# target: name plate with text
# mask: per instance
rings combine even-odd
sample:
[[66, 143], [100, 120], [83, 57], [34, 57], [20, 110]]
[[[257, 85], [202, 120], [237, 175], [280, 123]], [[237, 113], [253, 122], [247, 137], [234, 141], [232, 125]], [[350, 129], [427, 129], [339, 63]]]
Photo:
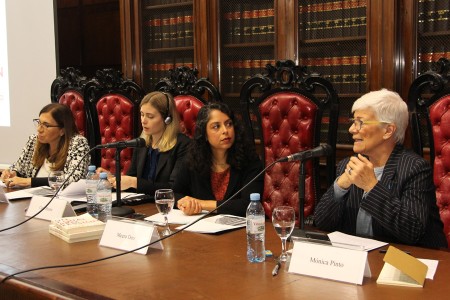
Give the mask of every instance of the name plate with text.
[[288, 272], [317, 277], [339, 281], [353, 283], [362, 285], [363, 277], [371, 277], [371, 274], [367, 259], [367, 252], [365, 251], [335, 247], [328, 245], [296, 241], [294, 245]]
[[[157, 229], [151, 224], [147, 224], [130, 220], [116, 220], [112, 219], [107, 221], [104, 231], [99, 244], [103, 246], [126, 251], [130, 251], [151, 243], [158, 240], [160, 237]], [[160, 240], [154, 244], [135, 251], [134, 252], [144, 255], [148, 253], [149, 248], [159, 249], [163, 250], [163, 246]]]
[[[31, 199], [30, 204], [27, 210], [25, 216], [30, 217], [42, 210], [36, 217], [37, 218], [52, 221], [50, 220], [58, 219], [64, 217], [70, 217], [76, 215], [70, 203], [66, 200], [55, 198], [51, 201], [51, 198], [42, 196], [33, 196]], [[51, 202], [43, 211], [42, 209], [49, 203], [50, 200]]]

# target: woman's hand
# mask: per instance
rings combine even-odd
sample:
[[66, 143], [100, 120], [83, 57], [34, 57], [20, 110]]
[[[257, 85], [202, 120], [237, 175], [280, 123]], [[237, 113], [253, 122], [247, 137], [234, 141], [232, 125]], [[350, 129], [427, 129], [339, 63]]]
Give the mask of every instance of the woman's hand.
[[177, 206], [184, 214], [189, 215], [197, 214], [202, 212], [202, 200], [201, 200], [187, 196], [185, 196], [177, 202]]
[[19, 187], [23, 188], [26, 187], [30, 187], [31, 185], [31, 178], [24, 178], [16, 176], [12, 177], [8, 178], [10, 179], [5, 179], [4, 182], [8, 188]]
[[[126, 190], [130, 188], [137, 188], [137, 178], [135, 177], [124, 175], [126, 176], [121, 176], [121, 190]], [[114, 177], [114, 181], [113, 185], [115, 189], [116, 187], [116, 180]]]
[[4, 169], [6, 170], [3, 170], [1, 175], [0, 178], [0, 179], [5, 183], [5, 185], [8, 180], [9, 179], [16, 176], [16, 172], [9, 169]]

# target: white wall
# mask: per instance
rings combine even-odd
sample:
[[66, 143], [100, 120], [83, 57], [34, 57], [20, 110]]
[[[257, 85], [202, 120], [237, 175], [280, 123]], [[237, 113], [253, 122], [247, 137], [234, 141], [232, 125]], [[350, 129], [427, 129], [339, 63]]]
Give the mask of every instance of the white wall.
[[56, 75], [56, 54], [54, 21], [53, 0], [6, 0], [6, 13], [9, 62], [10, 96], [11, 120], [11, 127], [0, 127], [0, 138], [1, 142], [0, 153], [0, 169], [11, 164], [17, 159], [29, 135], [36, 132], [31, 119], [37, 118], [41, 108], [50, 102], [50, 86]]

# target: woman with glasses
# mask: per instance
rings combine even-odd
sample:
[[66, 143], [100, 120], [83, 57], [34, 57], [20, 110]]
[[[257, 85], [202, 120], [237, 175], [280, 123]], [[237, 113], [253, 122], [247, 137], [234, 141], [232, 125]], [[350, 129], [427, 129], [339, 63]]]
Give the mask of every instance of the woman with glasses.
[[404, 149], [403, 144], [405, 133], [408, 123], [408, 110], [406, 104], [397, 93], [383, 89], [363, 95], [354, 102], [352, 112], [354, 117], [351, 121], [349, 131], [354, 141], [353, 148], [355, 155], [340, 162], [337, 167], [337, 178], [318, 203], [315, 210], [315, 223], [321, 230], [332, 231], [336, 230], [350, 234], [380, 239], [386, 241], [430, 247], [448, 247], [436, 202], [431, 166], [427, 161], [415, 153]]
[[54, 103], [44, 106], [39, 114], [39, 118], [33, 120], [38, 133], [30, 136], [19, 158], [8, 170], [4, 170], [1, 176], [1, 180], [9, 187], [31, 187], [48, 185], [48, 176], [51, 171], [62, 170], [66, 175], [71, 174], [66, 184], [77, 181], [85, 176], [90, 159], [90, 155], [86, 155], [89, 151], [87, 139], [79, 134], [71, 110], [66, 106], [61, 104]]
[[[243, 128], [227, 105], [221, 102], [210, 102], [201, 108], [198, 114], [196, 123], [193, 143], [190, 145], [184, 167], [177, 176], [173, 188], [177, 198], [177, 207], [188, 215], [197, 214], [203, 210], [212, 211], [225, 200], [229, 198], [257, 175], [264, 168], [252, 145], [246, 140]], [[263, 187], [262, 175], [240, 193], [216, 211], [222, 213], [244, 216], [250, 200], [250, 193], [262, 193]]]

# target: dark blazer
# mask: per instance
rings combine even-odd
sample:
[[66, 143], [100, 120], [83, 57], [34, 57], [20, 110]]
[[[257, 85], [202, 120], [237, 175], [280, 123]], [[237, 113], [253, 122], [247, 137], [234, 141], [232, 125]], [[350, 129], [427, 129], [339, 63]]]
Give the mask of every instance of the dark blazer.
[[[173, 189], [176, 195], [176, 199], [178, 200], [185, 196], [189, 196], [203, 200], [215, 200], [212, 189], [210, 176], [200, 175], [194, 171], [190, 170], [185, 165], [179, 172], [174, 184]], [[247, 208], [250, 202], [250, 193], [258, 193], [262, 194], [263, 190], [263, 177], [261, 174], [257, 179], [235, 196], [223, 206], [218, 209], [217, 213], [222, 214], [230, 214], [240, 216], [245, 216]], [[243, 170], [237, 170], [231, 167], [229, 183], [224, 197], [224, 201], [236, 193], [240, 189], [251, 180], [260, 172], [263, 170], [263, 163], [258, 159], [249, 162]], [[220, 205], [223, 201], [221, 201], [217, 203]]]
[[[328, 231], [341, 231], [352, 235], [356, 235], [356, 219], [360, 207], [371, 215], [374, 238], [378, 238], [386, 241], [430, 247], [447, 247], [447, 242], [443, 230], [443, 224], [440, 218], [436, 200], [431, 168], [428, 162], [414, 152], [406, 150], [401, 145], [397, 145], [391, 154], [384, 168], [381, 179], [361, 202], [364, 190], [352, 185], [342, 201], [335, 201], [334, 196], [334, 189], [332, 185], [322, 197], [315, 210], [315, 223], [320, 229]], [[341, 176], [350, 158], [346, 158], [338, 164], [337, 175]]]
[[146, 147], [140, 148], [136, 148], [133, 153], [131, 165], [127, 172], [127, 175], [137, 177], [137, 187], [136, 191], [139, 193], [144, 193], [154, 197], [154, 193], [157, 189], [172, 188], [173, 183], [181, 166], [183, 158], [187, 152], [187, 147], [191, 140], [186, 136], [182, 134], [177, 134], [177, 141], [175, 145], [171, 150], [164, 152], [160, 152], [159, 158], [156, 171], [155, 180], [149, 180], [141, 178], [144, 169], [148, 148]]

